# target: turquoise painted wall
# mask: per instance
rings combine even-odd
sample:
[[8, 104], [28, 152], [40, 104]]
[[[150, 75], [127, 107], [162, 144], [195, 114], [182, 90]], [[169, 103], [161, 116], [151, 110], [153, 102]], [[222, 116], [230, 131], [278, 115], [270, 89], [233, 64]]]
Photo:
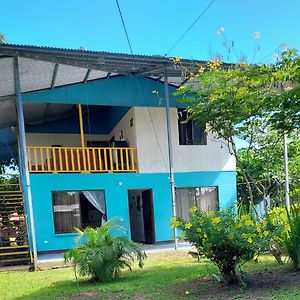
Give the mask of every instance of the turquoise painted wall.
[[[170, 187], [168, 179], [168, 174], [120, 174], [112, 173], [108, 174], [30, 174], [37, 243], [37, 251], [65, 250], [75, 245], [75, 234], [54, 234], [54, 227], [51, 191], [76, 190], [104, 189], [105, 191], [108, 218], [118, 216], [123, 217], [126, 229], [130, 232], [129, 223], [128, 195], [127, 194], [128, 189], [152, 188], [153, 193], [156, 241], [164, 241], [171, 240], [172, 236], [172, 231], [169, 226], [169, 221], [172, 215], [172, 210], [170, 196]], [[175, 174], [176, 187], [211, 186], [218, 186], [220, 207], [225, 208], [231, 205], [236, 199], [236, 176], [235, 172], [198, 172], [194, 173], [179, 173]]]
[[[133, 76], [119, 76], [108, 79], [96, 80], [85, 83], [75, 84], [63, 87], [58, 87], [52, 90], [44, 90], [33, 92], [23, 94], [23, 102], [30, 102], [57, 103], [74, 104], [79, 104], [119, 106], [125, 106], [130, 107], [134, 106], [143, 107], [147, 106], [152, 107], [164, 107], [164, 84], [150, 79]], [[170, 96], [170, 102], [171, 106], [183, 106], [175, 98], [172, 94], [177, 89], [171, 85], [169, 88]], [[153, 90], [158, 91], [158, 95], [153, 93]]]
[[[86, 107], [83, 105], [83, 126], [85, 134], [109, 134], [112, 130], [119, 122], [129, 110], [131, 108], [129, 107], [113, 106], [109, 107], [103, 106], [91, 106], [88, 114]], [[26, 133], [59, 133], [80, 134], [79, 123], [79, 119], [77, 115], [71, 118], [49, 122], [44, 123], [36, 125], [26, 126]]]

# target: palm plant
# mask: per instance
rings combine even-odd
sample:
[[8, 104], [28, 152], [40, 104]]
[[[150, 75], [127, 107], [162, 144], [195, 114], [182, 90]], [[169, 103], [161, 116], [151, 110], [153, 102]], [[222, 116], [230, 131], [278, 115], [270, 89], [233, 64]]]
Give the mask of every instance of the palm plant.
[[67, 251], [64, 255], [65, 262], [73, 262], [75, 276], [77, 279], [77, 274], [81, 277], [91, 276], [96, 281], [106, 282], [114, 279], [119, 276], [121, 270], [125, 268], [131, 269], [132, 263], [137, 259], [140, 268], [143, 266], [143, 262], [146, 257], [145, 252], [141, 249], [139, 245], [128, 239], [124, 234], [126, 231], [122, 225], [120, 219], [115, 217], [108, 221], [100, 227], [95, 229], [91, 228], [87, 228], [83, 231], [76, 229], [79, 235], [76, 247]]
[[299, 204], [295, 204], [291, 206], [290, 210], [287, 210], [287, 214], [288, 224], [289, 229], [287, 230], [286, 234], [284, 234], [282, 239], [283, 245], [285, 248], [289, 257], [290, 257], [293, 263], [295, 269], [300, 269], [300, 206]]

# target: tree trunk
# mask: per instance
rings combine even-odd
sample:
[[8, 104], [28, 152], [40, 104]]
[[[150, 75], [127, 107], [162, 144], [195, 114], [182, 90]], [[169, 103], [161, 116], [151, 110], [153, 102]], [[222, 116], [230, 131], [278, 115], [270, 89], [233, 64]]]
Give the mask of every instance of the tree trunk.
[[221, 270], [221, 274], [227, 286], [235, 285], [239, 283], [239, 279], [236, 273], [236, 271], [234, 267], [232, 266], [226, 266], [228, 267], [224, 268]]

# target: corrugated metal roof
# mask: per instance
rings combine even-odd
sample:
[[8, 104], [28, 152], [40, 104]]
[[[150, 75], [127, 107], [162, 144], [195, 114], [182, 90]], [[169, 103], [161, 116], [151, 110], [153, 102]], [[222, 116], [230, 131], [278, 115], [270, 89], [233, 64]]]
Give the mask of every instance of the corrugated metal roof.
[[[168, 57], [158, 56], [132, 55], [128, 54], [69, 49], [20, 45], [6, 45], [0, 45], [0, 97], [8, 96], [14, 94], [13, 68], [13, 57], [19, 57], [19, 61], [22, 92], [32, 91], [75, 83], [118, 75], [133, 75], [156, 78], [162, 78], [165, 69], [169, 77], [172, 77], [172, 83], [179, 85], [185, 78], [185, 74], [182, 74], [182, 69], [175, 65], [173, 61]], [[186, 69], [193, 70], [205, 62], [198, 61], [182, 59], [180, 63]], [[57, 72], [55, 77], [55, 67], [57, 64]]]
[[[13, 95], [15, 94], [14, 81], [14, 65], [13, 61], [14, 57], [18, 57], [19, 63], [21, 90], [23, 93], [52, 88], [77, 83], [88, 82], [86, 81], [121, 75], [128, 75], [149, 77], [162, 82], [165, 69], [169, 77], [169, 83], [178, 86], [186, 79], [185, 74], [182, 73], [182, 69], [175, 65], [171, 58], [160, 56], [133, 55], [120, 53], [112, 53], [100, 51], [92, 51], [71, 49], [17, 45], [2, 44], [0, 47], [0, 128], [7, 125], [10, 126], [15, 123], [15, 105]], [[192, 70], [205, 62], [182, 59], [180, 63], [182, 67]], [[25, 110], [34, 110], [29, 104], [25, 106]]]

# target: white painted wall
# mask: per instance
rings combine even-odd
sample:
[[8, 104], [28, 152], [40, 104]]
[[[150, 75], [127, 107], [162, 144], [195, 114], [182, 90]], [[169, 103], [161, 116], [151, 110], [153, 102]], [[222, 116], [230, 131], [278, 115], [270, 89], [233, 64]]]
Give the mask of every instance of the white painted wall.
[[[100, 141], [109, 141], [114, 135], [116, 140], [119, 140], [122, 129], [124, 138], [128, 142], [131, 147], [137, 147], [139, 170], [140, 173], [165, 173], [169, 171], [168, 164], [168, 152], [166, 122], [166, 114], [164, 108], [148, 108], [136, 107], [130, 109], [111, 132], [109, 135], [85, 135], [85, 141], [89, 140]], [[209, 133], [207, 139], [207, 145], [179, 145], [178, 121], [176, 108], [171, 108], [172, 143], [174, 160], [174, 172], [220, 171], [230, 171], [235, 170], [235, 161], [234, 157], [230, 155], [226, 146], [221, 147], [221, 143], [215, 139], [212, 133]], [[54, 145], [71, 146], [80, 146], [80, 134], [49, 134], [27, 133], [26, 136], [28, 146], [50, 146]], [[130, 120], [133, 119], [133, 126], [130, 128]]]
[[[168, 172], [168, 152], [167, 143], [166, 114], [164, 108], [135, 108], [135, 116], [139, 169], [141, 173], [155, 173]], [[230, 171], [235, 170], [235, 158], [230, 155], [226, 146], [221, 147], [221, 143], [215, 139], [212, 133], [209, 133], [207, 139], [207, 145], [179, 145], [178, 121], [176, 108], [171, 108], [172, 143], [174, 160], [174, 172], [181, 172], [206, 171]]]
[[[69, 147], [67, 146], [74, 147], [80, 147], [81, 145], [80, 134], [70, 134], [38, 133], [26, 133], [26, 138], [27, 146], [46, 146], [59, 145]], [[108, 140], [108, 135], [98, 135], [94, 134], [90, 135], [88, 134], [86, 135], [85, 136], [85, 143], [90, 140], [97, 141], [104, 141]]]
[[[120, 136], [122, 130], [124, 139], [128, 142], [130, 147], [136, 147], [137, 145], [136, 134], [135, 113], [134, 108], [131, 108], [120, 121], [114, 128], [109, 135], [109, 139], [110, 139], [114, 136], [116, 140], [120, 140]], [[134, 126], [130, 127], [130, 122], [131, 118], [133, 121], [133, 125]]]

